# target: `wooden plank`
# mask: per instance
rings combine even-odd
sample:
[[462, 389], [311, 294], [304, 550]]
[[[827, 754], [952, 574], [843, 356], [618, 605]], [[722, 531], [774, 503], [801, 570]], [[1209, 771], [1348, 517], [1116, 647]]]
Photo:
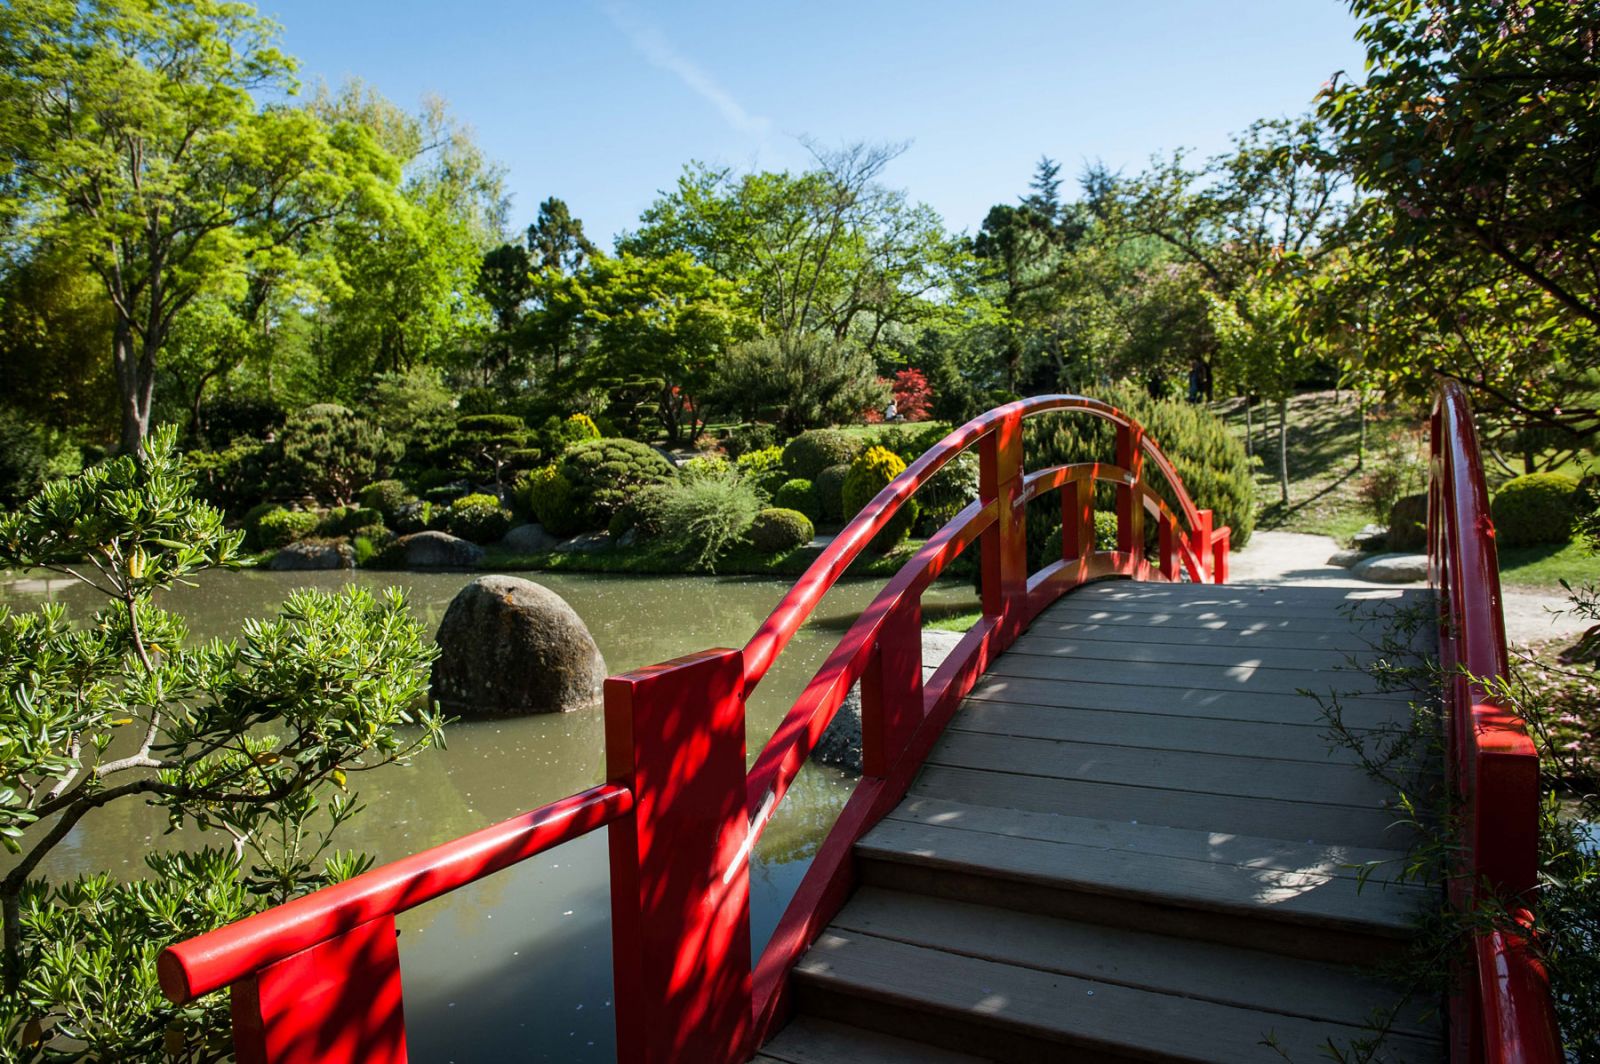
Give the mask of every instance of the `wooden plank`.
[[948, 1051], [923, 1043], [897, 1038], [879, 1032], [799, 1015], [765, 1045], [754, 1061], [769, 1064], [978, 1064], [981, 1058]]
[[[1056, 621], [1042, 615], [1028, 630], [1028, 634], [1056, 634], [1068, 638], [1096, 639], [1123, 644], [1127, 643], [1229, 647], [1300, 648], [1360, 654], [1373, 654], [1371, 641], [1355, 632], [1252, 629], [1230, 628], [1226, 622], [1210, 622], [1215, 627], [1193, 626], [1181, 628], [1134, 623]], [[1436, 644], [1431, 632], [1424, 636], [1420, 634], [1415, 649], [1431, 652]]]
[[[1112, 683], [1090, 683], [1079, 678], [1068, 684], [1047, 678], [990, 674], [980, 678], [968, 695], [968, 700], [998, 701], [1099, 710], [1128, 710], [1157, 715], [1325, 726], [1316, 700], [1299, 695], [1268, 694], [1260, 692], [1159, 689]], [[1340, 698], [1344, 719], [1351, 726], [1366, 729], [1409, 721], [1409, 706], [1394, 699]]]
[[1435, 593], [1428, 589], [1354, 588], [1249, 584], [1217, 585], [1126, 583], [1122, 585], [1092, 584], [1063, 596], [1065, 601], [1139, 605], [1161, 604], [1186, 608], [1247, 605], [1252, 608], [1288, 611], [1323, 611], [1347, 605], [1365, 609], [1408, 608], [1435, 601]]
[[1331, 745], [1322, 726], [1294, 723], [1268, 723], [1185, 717], [1128, 711], [1064, 708], [968, 699], [948, 726], [953, 730], [1134, 747], [1142, 749], [1204, 752], [1294, 761], [1356, 763], [1359, 755], [1344, 747]]
[[1374, 678], [1362, 672], [1279, 669], [1248, 665], [1222, 667], [1151, 662], [1103, 661], [1004, 653], [985, 674], [1057, 680], [1093, 682], [1162, 689], [1253, 692], [1298, 698], [1301, 690], [1348, 692], [1363, 698], [1405, 703], [1421, 696], [1413, 692], [1380, 691]]
[[1030, 629], [1008, 649], [1007, 654], [1031, 654], [1036, 656], [1069, 657], [1078, 660], [1167, 663], [1228, 667], [1254, 663], [1255, 667], [1298, 671], [1325, 670], [1355, 671], [1364, 669], [1382, 657], [1374, 652], [1277, 647], [1209, 646], [1188, 641], [1163, 644], [1151, 644], [1113, 639], [1072, 638], [1057, 632]]
[[[1316, 1060], [1326, 1039], [1355, 1039], [1363, 1032], [1352, 1026], [1312, 1021], [961, 956], [853, 932], [829, 930], [795, 970], [798, 978], [852, 998], [931, 1015], [957, 1016], [978, 1030], [1012, 1031], [1046, 1042], [1102, 1051], [1118, 1060], [1136, 1056], [1236, 1064], [1282, 1062], [1279, 1052], [1261, 1044], [1269, 1033], [1296, 1060]], [[1397, 1034], [1390, 1049], [1394, 1059], [1407, 1062], [1438, 1061], [1438, 1050], [1431, 1042]]]
[[1375, 935], [1402, 941], [1410, 936], [1417, 910], [1432, 893], [1419, 887], [1370, 885], [1363, 891], [1354, 879], [1319, 868], [1287, 871], [1190, 860], [1130, 851], [1105, 850], [885, 819], [856, 844], [857, 855], [863, 859], [962, 871], [987, 877], [1019, 880], [1061, 891], [1119, 895], [1165, 907], [1243, 915], [1255, 921], [1297, 923], [1353, 934]]
[[1217, 630], [1292, 631], [1359, 634], [1377, 640], [1388, 625], [1379, 618], [1349, 618], [1331, 610], [1300, 613], [1281, 612], [1267, 607], [1249, 608], [1244, 606], [1211, 608], [1154, 607], [1144, 608], [1133, 605], [1108, 603], [1102, 606], [1063, 599], [1040, 615], [1049, 623], [1110, 623], [1179, 629], [1201, 627]]
[[1375, 886], [1400, 872], [1404, 851], [1340, 845], [1317, 845], [1297, 841], [1117, 820], [1106, 820], [969, 804], [919, 796], [906, 799], [890, 815], [890, 819], [948, 829], [972, 831], [1108, 850], [1113, 849], [1183, 859], [1293, 872], [1310, 869], [1355, 879], [1358, 875], [1355, 866], [1371, 862], [1384, 862], [1371, 879]]
[[1378, 809], [1394, 796], [1390, 788], [1356, 765], [1284, 762], [1228, 755], [1136, 749], [1021, 737], [952, 731], [946, 733], [932, 749], [926, 764], [1040, 777], [1286, 801], [1314, 800], [1320, 803]]
[[[1344, 966], [1118, 928], [1112, 928], [866, 886], [837, 916], [835, 928], [982, 959], [1313, 1020], [1327, 1020], [1358, 1027], [1396, 1008], [1398, 989]], [[1439, 1037], [1438, 1024], [1418, 1005], [1395, 1012], [1394, 1028], [1428, 1039]]]
[[1054, 779], [928, 765], [910, 789], [914, 795], [962, 802], [1105, 819], [1126, 819], [1182, 827], [1331, 844], [1398, 849], [1407, 846], [1413, 834], [1395, 815], [1380, 809], [1356, 809], [1307, 801], [1286, 802], [1266, 799], [1176, 792], [1167, 789]]

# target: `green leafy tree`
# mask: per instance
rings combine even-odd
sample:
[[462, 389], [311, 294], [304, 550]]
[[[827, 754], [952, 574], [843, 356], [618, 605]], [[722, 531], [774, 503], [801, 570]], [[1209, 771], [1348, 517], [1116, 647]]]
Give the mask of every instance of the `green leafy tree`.
[[[156, 594], [208, 567], [236, 565], [241, 534], [224, 530], [221, 513], [192, 499], [169, 429], [158, 432], [137, 457], [124, 456], [50, 485], [23, 507], [0, 517], [0, 565], [47, 568], [76, 578], [106, 596], [90, 624], [71, 624], [59, 603], [24, 614], [0, 611], [0, 841], [19, 858], [0, 880], [4, 920], [4, 993], [0, 993], [0, 1055], [23, 1060], [46, 1058], [219, 1060], [227, 1054], [227, 1007], [220, 995], [190, 1009], [175, 1009], [159, 994], [153, 965], [158, 951], [170, 944], [364, 869], [367, 859], [331, 850], [332, 834], [357, 811], [348, 774], [397, 761], [438, 740], [442, 721], [422, 703], [434, 650], [399, 594], [295, 592], [272, 619], [247, 623], [239, 639], [191, 646], [183, 619], [157, 606]], [[161, 808], [174, 829], [219, 835], [225, 843], [148, 856], [152, 877], [125, 883], [103, 873], [56, 885], [38, 878], [40, 863], [84, 821], [110, 806], [135, 802]]]
[[338, 404], [314, 404], [288, 420], [281, 437], [283, 478], [289, 483], [335, 506], [348, 506], [364, 486], [384, 476], [403, 452], [403, 446], [370, 422]]
[[875, 361], [853, 342], [812, 335], [760, 337], [735, 346], [718, 364], [714, 393], [723, 407], [739, 412], [747, 420], [770, 418], [790, 437], [811, 428], [858, 421], [866, 410], [882, 410], [890, 395], [889, 385], [878, 376]]
[[0, 147], [11, 174], [5, 185], [8, 212], [27, 243], [67, 248], [82, 256], [98, 279], [112, 311], [111, 355], [121, 408], [121, 447], [133, 453], [150, 429], [159, 361], [176, 317], [205, 292], [236, 290], [253, 270], [292, 271], [307, 238], [391, 177], [391, 164], [360, 129], [329, 126], [307, 110], [281, 104], [258, 105], [255, 98], [289, 92], [293, 63], [273, 46], [277, 28], [246, 5], [215, 0], [17, 0], [0, 9]]

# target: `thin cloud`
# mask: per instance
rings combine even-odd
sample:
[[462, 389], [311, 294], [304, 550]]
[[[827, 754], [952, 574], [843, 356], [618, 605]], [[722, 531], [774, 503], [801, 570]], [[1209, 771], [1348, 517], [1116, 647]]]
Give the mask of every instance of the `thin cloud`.
[[657, 28], [642, 17], [629, 5], [616, 2], [603, 2], [599, 6], [613, 26], [624, 35], [635, 50], [654, 66], [674, 75], [691, 90], [712, 105], [733, 128], [742, 133], [760, 137], [770, 133], [771, 123], [768, 118], [751, 113], [742, 106], [706, 71], [675, 48]]

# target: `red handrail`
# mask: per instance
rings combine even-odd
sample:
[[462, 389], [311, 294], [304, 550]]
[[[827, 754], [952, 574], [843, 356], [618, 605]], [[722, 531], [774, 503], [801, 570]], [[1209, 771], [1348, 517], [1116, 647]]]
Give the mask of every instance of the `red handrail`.
[[[1011, 403], [966, 423], [914, 462], [854, 518], [800, 578], [742, 650], [712, 650], [610, 678], [605, 686], [607, 784], [166, 949], [158, 964], [163, 991], [177, 1003], [231, 984], [236, 1055], [243, 1064], [399, 1064], [407, 1059], [393, 915], [604, 825], [608, 827], [618, 1055], [625, 1062], [745, 1060], [784, 1014], [787, 970], [837, 908], [851, 885], [850, 847], [899, 798], [955, 707], [990, 663], [1047, 603], [1086, 580], [1116, 575], [1145, 579], [1225, 581], [1230, 533], [1193, 505], [1170, 462], [1137, 424], [1107, 403], [1061, 394]], [[979, 448], [980, 497], [928, 539], [865, 610], [809, 683], [747, 774], [745, 768], [744, 701], [823, 596], [912, 494], [948, 462], [973, 446]], [[750, 963], [748, 861], [762, 828], [852, 685], [861, 682], [864, 775], [756, 965]], [[974, 542], [981, 543], [983, 616], [925, 685], [921, 669], [920, 595], [954, 558]], [[1050, 411], [1074, 411], [1109, 420], [1117, 429], [1117, 460], [1023, 472], [1022, 419]], [[1063, 556], [1030, 577], [1026, 566], [1025, 504], [1052, 489], [1062, 494]], [[1095, 483], [1115, 486], [1119, 544], [1111, 551], [1095, 550], [1093, 516]], [[1143, 477], [1147, 458], [1166, 478], [1179, 507], [1172, 511]], [[1159, 522], [1157, 565], [1144, 558], [1146, 514]]]
[[[1441, 383], [1431, 421], [1431, 466], [1428, 532], [1431, 582], [1439, 592], [1441, 664], [1447, 677], [1447, 742], [1452, 783], [1463, 806], [1463, 866], [1451, 878], [1451, 903], [1467, 911], [1489, 894], [1513, 906], [1537, 885], [1539, 788], [1539, 757], [1523, 723], [1477, 680], [1507, 677], [1508, 671], [1497, 554], [1485, 478], [1470, 406], [1459, 383]], [[1451, 999], [1451, 1060], [1489, 1064], [1559, 1064], [1563, 1059], [1547, 978], [1533, 948], [1524, 913], [1523, 924], [1484, 933], [1474, 944], [1475, 956], [1461, 965], [1464, 988]]]

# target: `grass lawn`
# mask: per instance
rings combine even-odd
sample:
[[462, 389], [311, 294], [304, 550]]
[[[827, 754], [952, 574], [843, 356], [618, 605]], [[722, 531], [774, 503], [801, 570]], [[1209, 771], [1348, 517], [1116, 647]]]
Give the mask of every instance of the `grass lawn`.
[[1506, 586], [1556, 589], [1564, 578], [1574, 585], [1590, 582], [1600, 583], [1600, 555], [1591, 554], [1586, 545], [1578, 541], [1562, 545], [1502, 548], [1499, 553], [1502, 581]]

